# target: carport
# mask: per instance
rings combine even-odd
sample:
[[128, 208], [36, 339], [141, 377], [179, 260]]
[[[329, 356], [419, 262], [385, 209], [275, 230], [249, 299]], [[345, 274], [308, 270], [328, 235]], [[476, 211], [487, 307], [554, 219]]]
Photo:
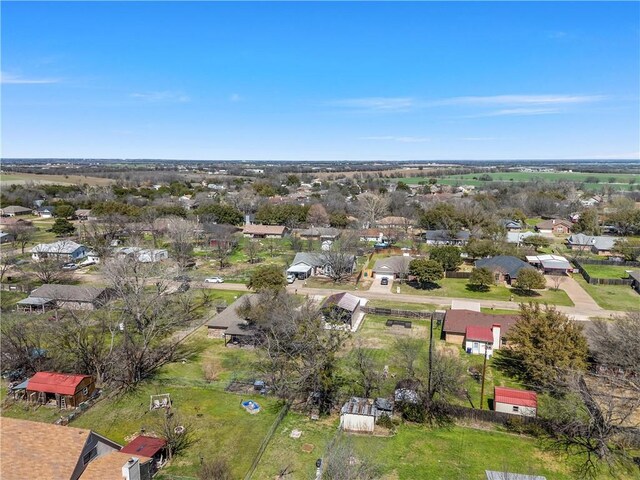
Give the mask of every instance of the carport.
[[287, 269], [287, 274], [293, 274], [299, 279], [304, 279], [308, 278], [311, 274], [312, 267], [305, 264], [296, 264]]

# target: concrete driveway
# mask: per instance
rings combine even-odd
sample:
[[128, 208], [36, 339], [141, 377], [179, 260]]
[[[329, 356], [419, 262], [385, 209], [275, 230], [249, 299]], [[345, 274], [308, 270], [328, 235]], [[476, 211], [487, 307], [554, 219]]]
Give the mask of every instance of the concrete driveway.
[[[600, 314], [604, 311], [582, 287], [575, 279], [567, 276], [562, 276], [559, 281], [558, 288], [562, 290], [567, 294], [578, 310], [592, 312], [594, 316]], [[549, 275], [545, 275], [548, 288], [557, 288], [553, 276]]]
[[387, 285], [382, 285], [381, 282], [382, 278], [373, 278], [372, 283], [368, 291], [370, 292], [384, 294], [390, 294], [392, 290], [391, 290], [393, 282], [390, 278]]

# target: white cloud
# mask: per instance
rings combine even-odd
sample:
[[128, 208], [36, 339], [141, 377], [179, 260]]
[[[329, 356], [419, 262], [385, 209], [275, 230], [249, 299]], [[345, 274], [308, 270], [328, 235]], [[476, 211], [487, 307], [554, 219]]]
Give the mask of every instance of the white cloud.
[[532, 105], [561, 105], [587, 103], [597, 102], [603, 100], [608, 97], [601, 95], [535, 95], [506, 95], [484, 96], [464, 96], [440, 99], [428, 103], [433, 106], [446, 105], [475, 106], [509, 106]]
[[367, 137], [360, 137], [361, 140], [389, 141], [393, 141], [403, 143], [416, 143], [427, 142], [431, 140], [426, 137], [404, 136], [369, 136]]
[[465, 137], [461, 139], [465, 141], [486, 141], [497, 140], [497, 138], [495, 137]]
[[3, 84], [29, 85], [42, 84], [50, 84], [59, 83], [61, 79], [49, 78], [25, 78], [21, 76], [9, 74], [2, 72], [0, 75], [0, 83]]
[[155, 92], [137, 92], [130, 94], [131, 97], [153, 103], [165, 102], [166, 103], [185, 103], [191, 100], [189, 96], [181, 92], [171, 91], [159, 91]]
[[244, 98], [240, 95], [237, 93], [232, 93], [229, 97], [229, 101], [232, 102], [238, 102], [244, 100]]
[[401, 111], [411, 109], [415, 104], [415, 99], [408, 97], [364, 97], [362, 98], [356, 98], [333, 100], [328, 102], [329, 105], [338, 107], [362, 110], [379, 111]]
[[541, 115], [558, 114], [563, 112], [563, 109], [555, 108], [535, 107], [533, 108], [516, 108], [495, 110], [466, 116], [465, 118], [491, 117], [508, 116], [528, 116]]

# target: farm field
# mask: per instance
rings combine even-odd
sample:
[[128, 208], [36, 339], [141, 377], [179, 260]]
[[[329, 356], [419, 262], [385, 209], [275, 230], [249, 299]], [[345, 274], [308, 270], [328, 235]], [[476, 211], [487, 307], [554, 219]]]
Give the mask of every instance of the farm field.
[[[478, 180], [479, 175], [489, 175], [493, 182], [526, 182], [538, 180], [552, 181], [569, 181], [583, 184], [585, 189], [595, 190], [607, 186], [622, 190], [640, 189], [640, 174], [618, 174], [571, 172], [491, 172], [444, 176], [437, 179], [439, 183], [447, 185], [457, 185], [462, 184], [478, 186], [483, 185], [489, 181]], [[394, 178], [394, 182], [400, 180], [408, 184], [415, 184], [428, 181], [430, 177], [411, 177], [407, 178]]]
[[600, 307], [610, 310], [625, 311], [635, 311], [640, 309], [640, 295], [629, 286], [623, 285], [592, 285], [587, 283], [581, 275], [573, 275], [577, 282], [581, 285]]
[[573, 306], [573, 303], [564, 291], [560, 290], [549, 290], [537, 291], [531, 296], [518, 294], [517, 290], [510, 289], [502, 285], [493, 285], [488, 292], [479, 291], [469, 287], [466, 279], [459, 279], [445, 278], [438, 282], [439, 288], [430, 289], [430, 290], [419, 289], [407, 284], [400, 285], [400, 293], [438, 297], [451, 297], [477, 299], [503, 301], [509, 301], [512, 294], [513, 296], [514, 307], [521, 302], [545, 302], [551, 304], [567, 306]]
[[63, 184], [82, 185], [86, 184], [92, 186], [104, 186], [113, 184], [116, 181], [108, 178], [93, 177], [81, 175], [55, 175], [41, 174], [19, 173], [2, 173], [0, 176], [0, 185], [7, 186], [7, 185], [16, 184], [20, 185], [31, 182], [37, 184]]

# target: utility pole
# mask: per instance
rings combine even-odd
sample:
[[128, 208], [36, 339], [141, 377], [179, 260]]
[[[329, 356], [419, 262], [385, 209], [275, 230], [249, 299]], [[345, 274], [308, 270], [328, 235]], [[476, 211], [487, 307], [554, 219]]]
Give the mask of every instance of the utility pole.
[[480, 408], [482, 411], [483, 407], [484, 388], [485, 382], [485, 377], [487, 358], [486, 346], [485, 344], [485, 349], [483, 365], [482, 374], [481, 390], [480, 401]]
[[433, 332], [434, 312], [432, 312], [431, 315], [430, 327], [429, 346], [429, 357], [428, 361], [429, 365], [428, 380], [428, 392], [429, 398], [431, 398], [432, 390], [432, 376], [433, 354], [433, 341], [432, 343], [433, 337]]

